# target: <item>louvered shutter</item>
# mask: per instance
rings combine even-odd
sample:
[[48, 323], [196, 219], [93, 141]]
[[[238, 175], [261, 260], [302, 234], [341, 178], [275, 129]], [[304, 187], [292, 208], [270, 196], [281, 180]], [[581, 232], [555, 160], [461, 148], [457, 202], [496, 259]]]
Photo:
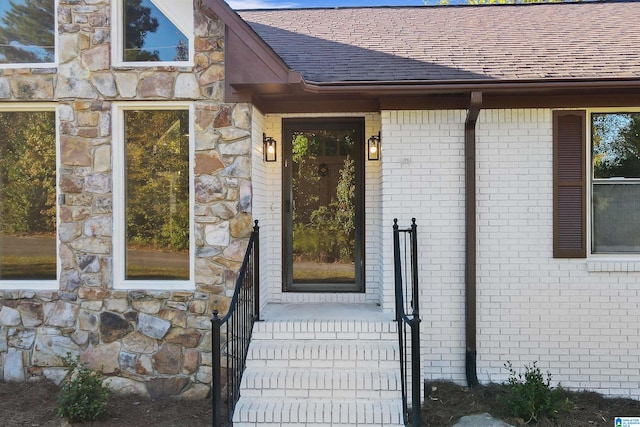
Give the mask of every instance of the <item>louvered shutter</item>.
[[553, 164], [554, 170], [554, 209], [553, 213], [554, 231], [553, 235], [554, 245], [553, 252], [555, 258], [586, 258], [586, 154], [585, 127], [586, 115], [585, 111], [554, 111], [553, 118], [554, 158]]

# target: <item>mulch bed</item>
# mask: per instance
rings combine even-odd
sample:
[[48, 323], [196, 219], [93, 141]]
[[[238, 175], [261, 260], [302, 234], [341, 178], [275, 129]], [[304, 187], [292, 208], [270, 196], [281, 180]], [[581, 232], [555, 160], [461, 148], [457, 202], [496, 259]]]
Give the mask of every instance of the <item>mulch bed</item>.
[[[158, 427], [183, 426], [198, 427], [211, 426], [211, 399], [191, 401], [170, 399], [164, 400], [155, 400], [133, 396], [112, 396], [109, 400], [107, 416], [103, 420], [88, 423], [74, 424], [80, 426], [111, 427], [131, 426], [140, 427]], [[462, 416], [486, 412], [515, 426], [525, 425], [524, 420], [509, 417], [498, 397], [504, 390], [503, 386], [495, 384], [471, 389], [448, 382], [437, 381], [426, 384], [426, 400], [423, 406], [423, 426], [445, 427], [454, 425]], [[56, 415], [57, 386], [45, 381], [24, 383], [0, 383], [0, 425], [32, 427], [66, 425], [65, 421]], [[573, 408], [568, 415], [556, 420], [540, 420], [537, 425], [542, 427], [561, 426], [566, 427], [613, 426], [615, 416], [640, 416], [640, 401], [616, 398], [605, 398], [595, 392], [567, 393]]]
[[[507, 414], [506, 409], [498, 397], [506, 392], [504, 386], [497, 384], [472, 388], [463, 387], [449, 382], [438, 382], [429, 382], [425, 388], [427, 397], [423, 407], [423, 426], [452, 426], [463, 416], [481, 413], [487, 413], [512, 425], [519, 426], [527, 425], [524, 420], [511, 417]], [[606, 398], [596, 393], [588, 392], [566, 392], [572, 408], [568, 414], [557, 419], [540, 419], [537, 424], [528, 424], [546, 427], [556, 426], [571, 427], [578, 427], [601, 426], [614, 427], [614, 417], [624, 416], [631, 417], [640, 416], [640, 401], [621, 398]]]

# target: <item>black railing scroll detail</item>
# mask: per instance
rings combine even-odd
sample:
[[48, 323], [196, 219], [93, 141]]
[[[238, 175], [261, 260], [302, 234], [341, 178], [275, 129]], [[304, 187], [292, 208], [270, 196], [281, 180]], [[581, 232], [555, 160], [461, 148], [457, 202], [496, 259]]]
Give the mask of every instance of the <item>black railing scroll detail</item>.
[[[255, 321], [259, 320], [259, 309], [260, 305], [259, 294], [259, 227], [256, 219], [243, 263], [239, 271], [233, 296], [227, 314], [221, 317], [216, 309], [212, 314], [212, 383], [213, 427], [227, 426], [232, 424], [233, 411], [240, 396], [240, 383], [245, 367], [247, 353]], [[223, 384], [227, 393], [223, 397]]]
[[[396, 317], [400, 350], [401, 380], [403, 403], [404, 407], [405, 425], [409, 424], [409, 406], [411, 410], [410, 424], [415, 427], [421, 426], [421, 399], [420, 392], [421, 388], [420, 367], [420, 331], [418, 274], [417, 245], [417, 225], [413, 217], [411, 227], [404, 229], [399, 228], [397, 219], [394, 219], [393, 231], [394, 241], [394, 262]], [[411, 385], [411, 402], [408, 398], [408, 389]]]

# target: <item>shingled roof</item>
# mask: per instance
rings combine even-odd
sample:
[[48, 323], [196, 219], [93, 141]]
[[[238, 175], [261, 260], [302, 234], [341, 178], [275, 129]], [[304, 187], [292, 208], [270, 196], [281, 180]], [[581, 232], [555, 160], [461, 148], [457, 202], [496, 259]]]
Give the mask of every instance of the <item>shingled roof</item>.
[[588, 3], [493, 6], [419, 7], [386, 7], [239, 11], [238, 13], [292, 70], [299, 72], [307, 83], [330, 84], [339, 82], [494, 81], [506, 81], [634, 79], [640, 77], [640, 31], [636, 25], [640, 15], [640, 2]]

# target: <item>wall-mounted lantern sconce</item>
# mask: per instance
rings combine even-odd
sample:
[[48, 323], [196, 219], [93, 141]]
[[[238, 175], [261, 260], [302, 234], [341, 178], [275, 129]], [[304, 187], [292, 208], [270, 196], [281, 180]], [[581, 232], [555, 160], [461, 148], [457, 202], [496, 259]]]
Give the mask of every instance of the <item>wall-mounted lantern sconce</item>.
[[267, 162], [274, 162], [277, 160], [276, 151], [276, 146], [277, 144], [275, 139], [271, 137], [267, 137], [265, 133], [263, 133], [263, 144], [264, 160]]
[[379, 132], [378, 135], [371, 136], [368, 140], [368, 145], [367, 149], [368, 155], [368, 160], [380, 160], [380, 146], [381, 136]]

